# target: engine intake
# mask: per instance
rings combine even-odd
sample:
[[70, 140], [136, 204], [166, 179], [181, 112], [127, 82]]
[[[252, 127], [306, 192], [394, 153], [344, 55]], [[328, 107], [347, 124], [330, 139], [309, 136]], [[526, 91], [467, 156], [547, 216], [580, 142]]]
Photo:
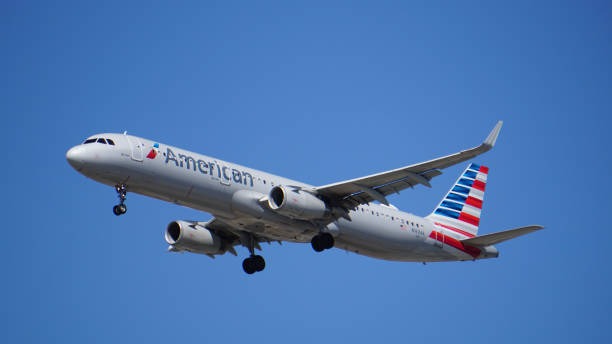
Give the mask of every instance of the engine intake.
[[312, 194], [303, 190], [298, 187], [276, 186], [271, 189], [268, 199], [268, 204], [271, 209], [281, 214], [295, 219], [308, 220], [323, 218], [326, 214], [328, 209], [324, 201]]
[[178, 221], [173, 221], [166, 227], [165, 239], [168, 244], [172, 245], [171, 249], [174, 251], [186, 251], [203, 254], [219, 254], [223, 253], [223, 244], [222, 239], [217, 236], [205, 227], [200, 225], [196, 222]]

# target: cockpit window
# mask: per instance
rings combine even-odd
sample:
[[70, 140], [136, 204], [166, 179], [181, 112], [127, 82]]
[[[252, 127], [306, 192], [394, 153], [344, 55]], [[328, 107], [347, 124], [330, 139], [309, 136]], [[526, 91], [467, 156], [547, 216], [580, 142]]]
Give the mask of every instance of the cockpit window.
[[84, 144], [88, 144], [91, 143], [96, 142], [96, 138], [92, 138], [94, 139], [88, 139], [84, 141]]
[[104, 138], [99, 138], [97, 141], [97, 142], [102, 144], [106, 144], [106, 142]]
[[110, 139], [106, 138], [108, 139], [106, 139], [109, 145], [115, 145], [114, 141]]

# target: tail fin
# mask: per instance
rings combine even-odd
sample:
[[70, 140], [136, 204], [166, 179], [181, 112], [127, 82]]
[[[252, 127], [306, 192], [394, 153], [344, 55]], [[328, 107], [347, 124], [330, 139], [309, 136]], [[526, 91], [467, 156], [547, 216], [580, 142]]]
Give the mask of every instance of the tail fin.
[[468, 237], [473, 237], [477, 235], [488, 171], [487, 167], [471, 163], [437, 207], [427, 218], [433, 221], [438, 225]]

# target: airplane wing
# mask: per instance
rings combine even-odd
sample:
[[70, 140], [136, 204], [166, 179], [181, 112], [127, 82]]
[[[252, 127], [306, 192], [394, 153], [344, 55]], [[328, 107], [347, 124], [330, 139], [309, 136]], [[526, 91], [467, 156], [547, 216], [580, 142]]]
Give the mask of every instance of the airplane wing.
[[429, 181], [436, 176], [442, 174], [441, 169], [466, 161], [486, 152], [493, 147], [499, 134], [503, 122], [499, 121], [482, 144], [476, 147], [453, 154], [428, 161], [380, 173], [315, 188], [316, 193], [329, 199], [341, 206], [348, 208], [354, 208], [359, 205], [368, 203], [376, 200], [386, 205], [389, 204], [385, 196], [421, 184], [431, 188]]
[[466, 245], [479, 247], [483, 247], [496, 244], [505, 241], [539, 230], [543, 229], [544, 227], [536, 225], [531, 225], [533, 226], [528, 226], [504, 231], [488, 234], [467, 239], [461, 240], [462, 243]]

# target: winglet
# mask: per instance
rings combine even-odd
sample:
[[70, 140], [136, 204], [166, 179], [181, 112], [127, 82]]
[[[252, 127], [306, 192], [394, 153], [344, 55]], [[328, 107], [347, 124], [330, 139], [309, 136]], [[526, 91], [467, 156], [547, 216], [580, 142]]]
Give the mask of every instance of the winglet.
[[503, 121], [499, 121], [487, 137], [485, 141], [484, 140], [484, 145], [488, 146], [493, 147], [496, 141], [500, 131], [503, 124]]

